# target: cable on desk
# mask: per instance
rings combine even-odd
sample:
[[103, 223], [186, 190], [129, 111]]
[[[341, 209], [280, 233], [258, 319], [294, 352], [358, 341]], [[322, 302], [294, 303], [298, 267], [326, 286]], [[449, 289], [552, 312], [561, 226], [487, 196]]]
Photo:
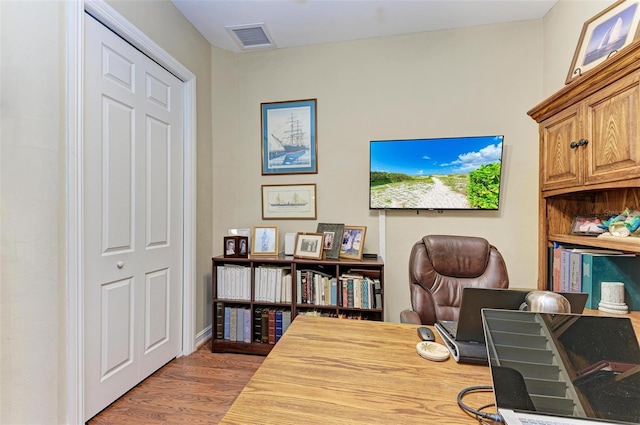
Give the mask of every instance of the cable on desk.
[[475, 416], [479, 423], [486, 425], [490, 424], [484, 419], [488, 419], [494, 422], [503, 423], [503, 420], [500, 414], [496, 413], [497, 414], [482, 412], [483, 409], [494, 405], [493, 403], [482, 406], [478, 409], [474, 409], [466, 405], [462, 400], [465, 395], [472, 392], [492, 392], [493, 388], [490, 386], [472, 386], [464, 389], [459, 392], [457, 398], [457, 402], [460, 408], [469, 413]]

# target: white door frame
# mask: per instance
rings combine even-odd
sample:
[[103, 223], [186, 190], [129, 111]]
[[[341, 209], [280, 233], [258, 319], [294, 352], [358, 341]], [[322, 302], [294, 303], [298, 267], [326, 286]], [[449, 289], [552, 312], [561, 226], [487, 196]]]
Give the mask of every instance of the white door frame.
[[196, 172], [196, 76], [102, 0], [83, 1], [66, 1], [67, 32], [66, 47], [67, 52], [66, 65], [66, 174], [65, 178], [66, 202], [65, 224], [66, 236], [66, 284], [65, 291], [66, 325], [66, 350], [67, 424], [84, 424], [84, 327], [83, 286], [84, 282], [83, 235], [83, 112], [84, 16], [85, 10], [117, 34], [183, 81], [184, 93], [184, 163], [183, 258], [182, 355], [187, 355], [195, 351], [195, 278]]

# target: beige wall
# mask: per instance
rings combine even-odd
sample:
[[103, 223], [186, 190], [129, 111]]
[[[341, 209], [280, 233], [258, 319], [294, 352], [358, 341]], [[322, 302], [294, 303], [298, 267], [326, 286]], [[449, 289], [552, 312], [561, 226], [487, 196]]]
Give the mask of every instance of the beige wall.
[[615, 0], [562, 0], [557, 3], [547, 15], [544, 20], [543, 93], [544, 98], [549, 96], [565, 85], [565, 81], [575, 52], [584, 23], [615, 2]]
[[[561, 1], [543, 20], [278, 51], [236, 55], [203, 45], [203, 41], [167, 1], [109, 3], [198, 76], [198, 149], [197, 332], [210, 325], [209, 256], [219, 254], [221, 237], [227, 228], [260, 224], [260, 184], [318, 182], [319, 219], [369, 226], [366, 251], [378, 251], [378, 215], [368, 211], [366, 195], [368, 140], [395, 137], [421, 137], [504, 132], [505, 138], [504, 202], [499, 213], [388, 213], [386, 219], [388, 320], [397, 320], [398, 311], [408, 305], [406, 260], [411, 244], [425, 233], [445, 232], [486, 236], [505, 253], [514, 286], [534, 286], [537, 171], [537, 140], [534, 122], [526, 116], [526, 110], [562, 86], [583, 22], [602, 8], [595, 2]], [[63, 2], [17, 2], [0, 0], [0, 97], [2, 101], [0, 137], [0, 424], [63, 424], [66, 406], [64, 229], [65, 15]], [[259, 102], [318, 97], [319, 131], [319, 175], [261, 177], [259, 166]], [[315, 229], [315, 221], [280, 221], [281, 232]]]
[[[268, 222], [278, 225], [281, 237], [287, 232], [315, 231], [317, 221], [367, 226], [365, 252], [380, 253], [379, 213], [368, 209], [368, 191], [369, 141], [379, 139], [463, 136], [505, 134], [505, 147], [502, 204], [499, 212], [402, 212], [386, 212], [386, 320], [399, 321], [399, 311], [410, 306], [407, 276], [408, 256], [412, 246], [421, 236], [431, 233], [469, 234], [486, 237], [503, 252], [510, 272], [513, 286], [533, 288], [536, 284], [536, 226], [538, 177], [536, 124], [526, 114], [526, 110], [540, 100], [542, 83], [542, 20], [536, 20], [455, 30], [243, 54], [237, 55], [237, 140], [233, 146], [214, 136], [214, 149], [238, 159], [231, 179], [214, 196], [214, 204], [227, 198], [235, 199], [236, 217], [214, 218], [214, 254], [221, 254], [222, 232], [229, 227], [250, 227], [261, 222], [261, 184], [317, 183], [318, 221], [281, 220]], [[260, 148], [260, 103], [317, 97], [318, 129], [318, 175], [261, 176]]]
[[59, 423], [65, 397], [60, 365], [64, 356], [64, 281], [61, 277], [64, 252], [60, 208], [64, 193], [63, 169], [64, 139], [64, 118], [62, 106], [64, 100], [63, 7], [57, 2], [26, 2], [1, 1], [0, 6], [0, 95], [2, 108], [0, 131], [0, 424]]

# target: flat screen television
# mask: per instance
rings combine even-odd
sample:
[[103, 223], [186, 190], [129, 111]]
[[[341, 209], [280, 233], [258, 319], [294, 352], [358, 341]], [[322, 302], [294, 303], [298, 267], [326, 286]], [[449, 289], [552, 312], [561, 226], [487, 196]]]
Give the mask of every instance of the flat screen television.
[[370, 142], [370, 181], [369, 204], [370, 209], [400, 210], [499, 210], [503, 145], [503, 136], [499, 135], [486, 136], [414, 139], [408, 140], [379, 140]]

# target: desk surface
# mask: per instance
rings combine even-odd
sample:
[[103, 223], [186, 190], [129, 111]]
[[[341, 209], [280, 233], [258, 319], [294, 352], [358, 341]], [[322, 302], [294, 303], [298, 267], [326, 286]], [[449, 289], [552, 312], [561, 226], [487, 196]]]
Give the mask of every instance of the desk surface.
[[[298, 316], [244, 389], [222, 420], [222, 424], [283, 424], [290, 423], [323, 424], [331, 422], [345, 424], [365, 423], [440, 424], [477, 424], [476, 420], [461, 410], [455, 401], [459, 391], [470, 386], [490, 385], [489, 367], [483, 366], [458, 364], [451, 357], [443, 362], [432, 362], [421, 357], [416, 352], [415, 347], [419, 340], [416, 330], [418, 326], [406, 324]], [[465, 404], [475, 408], [493, 401], [492, 393], [479, 393], [464, 398]], [[640, 333], [640, 313], [635, 312], [631, 315], [636, 333]]]

